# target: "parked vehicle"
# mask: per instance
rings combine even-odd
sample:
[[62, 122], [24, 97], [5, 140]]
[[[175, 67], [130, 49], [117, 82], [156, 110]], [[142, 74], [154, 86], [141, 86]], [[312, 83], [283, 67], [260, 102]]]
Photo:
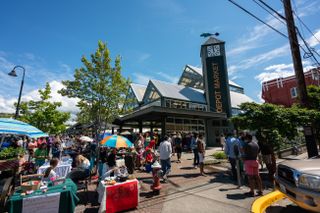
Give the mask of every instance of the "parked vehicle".
[[302, 208], [307, 210], [316, 212], [320, 212], [320, 158], [319, 156], [312, 159], [300, 160], [296, 160], [284, 162], [279, 164], [275, 176], [275, 185], [277, 189], [283, 193], [292, 201]]

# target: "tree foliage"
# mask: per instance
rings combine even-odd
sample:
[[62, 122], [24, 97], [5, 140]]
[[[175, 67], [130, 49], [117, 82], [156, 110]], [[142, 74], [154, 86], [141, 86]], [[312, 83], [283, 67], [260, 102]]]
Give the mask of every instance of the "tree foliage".
[[49, 83], [46, 83], [46, 87], [42, 90], [38, 90], [40, 96], [40, 100], [36, 101], [32, 100], [27, 102], [21, 102], [20, 109], [20, 115], [19, 119], [28, 123], [32, 125], [49, 134], [56, 134], [60, 133], [66, 129], [65, 123], [70, 117], [70, 113], [64, 112], [59, 111], [58, 109], [63, 104], [60, 102], [50, 102], [51, 87], [50, 87]]
[[81, 59], [83, 66], [75, 70], [74, 76], [74, 80], [63, 81], [65, 88], [59, 91], [64, 96], [79, 98], [78, 107], [81, 109], [78, 115], [78, 121], [82, 123], [89, 123], [94, 124], [97, 131], [100, 131], [104, 129], [108, 123], [112, 123], [122, 112], [122, 107], [125, 102], [129, 86], [130, 81], [122, 76], [121, 71], [120, 56], [116, 57], [113, 68], [112, 68], [110, 53], [106, 44], [101, 41], [98, 42], [98, 47], [94, 54], [91, 54], [91, 60], [87, 59], [84, 55]]
[[265, 139], [275, 147], [279, 147], [281, 141], [281, 137], [285, 137], [289, 139], [293, 139], [297, 134], [297, 121], [294, 114], [292, 114], [290, 110], [281, 106], [265, 103], [266, 104], [248, 103], [244, 103], [240, 105], [240, 109], [244, 112], [232, 118], [232, 121], [236, 127], [242, 129], [257, 130], [257, 136], [266, 137]]
[[312, 125], [319, 141], [320, 129], [320, 87], [312, 85], [307, 87], [310, 107], [308, 108], [304, 108], [299, 105], [294, 105], [290, 108], [286, 108], [282, 106], [266, 103], [262, 104], [252, 103], [244, 103], [240, 105], [240, 108], [243, 113], [231, 118], [232, 121], [237, 128], [244, 129], [257, 130], [257, 137], [266, 137], [261, 139], [271, 143], [275, 147], [279, 147], [282, 138], [293, 139], [298, 133], [297, 128], [306, 125]]

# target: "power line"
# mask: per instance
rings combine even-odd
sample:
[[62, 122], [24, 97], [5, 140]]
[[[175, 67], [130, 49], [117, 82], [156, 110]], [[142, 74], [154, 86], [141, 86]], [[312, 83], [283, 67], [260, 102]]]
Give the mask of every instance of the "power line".
[[276, 14], [282, 19], [286, 21], [286, 18], [281, 14], [266, 3], [262, 0], [259, 0], [259, 2], [260, 2], [264, 5], [270, 10], [274, 12]]
[[286, 38], [288, 38], [288, 36], [278, 30], [269, 24], [262, 20], [258, 17], [241, 6], [237, 3], [232, 0], [227, 0], [230, 2], [241, 9], [242, 10], [262, 23], [264, 24], [275, 31], [281, 35]]
[[318, 41], [319, 44], [320, 42], [320, 41], [310, 29], [309, 27], [308, 29], [308, 27], [300, 18], [295, 12], [294, 10], [293, 13], [295, 16], [302, 24], [309, 32], [310, 33], [311, 33], [314, 38]]
[[[304, 43], [304, 44], [308, 50], [310, 55], [311, 58], [312, 56], [312, 58], [316, 63], [319, 67], [320, 65], [320, 64], [312, 52], [312, 51], [309, 46], [308, 44], [303, 37], [300, 32], [298, 28], [296, 26], [296, 30], [299, 36], [302, 40]], [[320, 56], [316, 51], [316, 53], [320, 58]]]
[[[245, 12], [259, 21], [270, 28], [278, 33], [284, 37], [288, 39], [289, 39], [288, 36], [278, 30], [255, 15], [237, 3], [232, 0], [227, 0]], [[315, 57], [314, 56], [306, 42], [303, 38], [301, 34], [300, 33], [296, 27], [297, 32], [298, 31], [301, 38], [304, 42], [306, 46], [309, 51], [308, 53], [298, 42], [297, 44], [303, 51], [305, 54], [306, 55], [312, 55], [308, 57], [308, 58], [312, 57], [316, 62], [319, 66], [319, 63]], [[262, 0], [258, 0], [266, 6], [271, 10], [276, 13], [279, 17], [285, 20], [287, 19], [284, 17], [275, 10], [268, 5], [264, 2]]]
[[[271, 12], [263, 6], [260, 4], [262, 3], [257, 2], [257, 0], [253, 0], [255, 3], [271, 15], [285, 25], [287, 24], [273, 13]], [[270, 10], [274, 11], [273, 8], [272, 8], [268, 5], [266, 5], [262, 0], [263, 4], [269, 8]], [[280, 15], [281, 17], [281, 14], [277, 15], [279, 16]], [[259, 0], [260, 2], [261, 2], [261, 0]]]

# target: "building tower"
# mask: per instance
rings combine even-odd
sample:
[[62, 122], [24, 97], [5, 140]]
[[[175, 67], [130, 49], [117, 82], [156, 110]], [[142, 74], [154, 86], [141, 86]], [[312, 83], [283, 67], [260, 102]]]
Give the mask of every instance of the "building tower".
[[202, 65], [205, 94], [208, 107], [209, 111], [221, 113], [226, 113], [229, 118], [231, 115], [231, 105], [229, 88], [227, 68], [226, 61], [225, 46], [225, 42], [217, 39], [213, 37], [209, 37], [209, 38], [201, 47], [201, 51], [200, 56], [202, 61]]

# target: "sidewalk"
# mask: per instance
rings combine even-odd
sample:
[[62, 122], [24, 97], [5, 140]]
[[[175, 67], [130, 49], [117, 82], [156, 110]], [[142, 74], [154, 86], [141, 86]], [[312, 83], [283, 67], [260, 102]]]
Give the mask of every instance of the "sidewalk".
[[[229, 176], [226, 172], [229, 166], [225, 167], [220, 167], [219, 165], [206, 167], [206, 171], [208, 175], [207, 177], [198, 176], [199, 170], [192, 168], [193, 153], [183, 153], [181, 165], [172, 161], [172, 171], [167, 184], [162, 184], [163, 188], [159, 197], [144, 197], [145, 193], [142, 193], [141, 200], [138, 209], [132, 212], [162, 212], [160, 213], [183, 212], [200, 212], [207, 213], [221, 212], [225, 213], [232, 212], [250, 212], [252, 203], [259, 197], [248, 197], [243, 194], [249, 190], [249, 187], [243, 186], [239, 189], [231, 180]], [[277, 160], [278, 163], [288, 160], [292, 160], [303, 159], [307, 157], [306, 153], [298, 156], [289, 156], [285, 158]], [[148, 191], [146, 184], [148, 185], [152, 183], [152, 179], [147, 178], [140, 181], [144, 187], [144, 189]], [[210, 157], [214, 152], [222, 150], [221, 148], [214, 148], [206, 151], [206, 156]], [[265, 188], [264, 193], [273, 192], [273, 188]], [[171, 160], [176, 160], [174, 156]]]
[[[167, 183], [162, 183], [162, 188], [159, 195], [154, 196], [150, 188], [152, 181], [152, 174], [143, 172], [136, 171], [134, 175], [138, 178], [140, 185], [140, 199], [138, 208], [127, 212], [144, 213], [169, 213], [173, 212], [178, 213], [192, 213], [197, 212], [205, 213], [224, 212], [222, 213], [235, 212], [250, 212], [251, 206], [253, 202], [257, 197], [247, 197], [243, 194], [250, 189], [244, 185], [239, 189], [236, 184], [232, 181], [229, 175], [229, 163], [213, 165], [209, 165], [205, 167], [206, 176], [199, 176], [199, 169], [193, 168], [193, 153], [182, 153], [182, 163], [176, 163], [176, 156], [172, 156], [172, 170]], [[95, 202], [95, 197], [90, 195], [91, 205], [86, 206], [82, 205], [77, 205], [76, 212], [97, 212], [99, 207]], [[277, 160], [277, 163], [289, 160], [302, 159], [307, 157], [306, 153], [298, 156], [289, 156], [285, 158]], [[207, 160], [215, 151], [221, 151], [221, 148], [211, 148], [206, 151]], [[91, 185], [89, 193], [94, 196], [94, 188]], [[272, 188], [266, 188], [264, 192], [265, 194], [272, 191]], [[267, 185], [265, 181], [265, 186]]]

